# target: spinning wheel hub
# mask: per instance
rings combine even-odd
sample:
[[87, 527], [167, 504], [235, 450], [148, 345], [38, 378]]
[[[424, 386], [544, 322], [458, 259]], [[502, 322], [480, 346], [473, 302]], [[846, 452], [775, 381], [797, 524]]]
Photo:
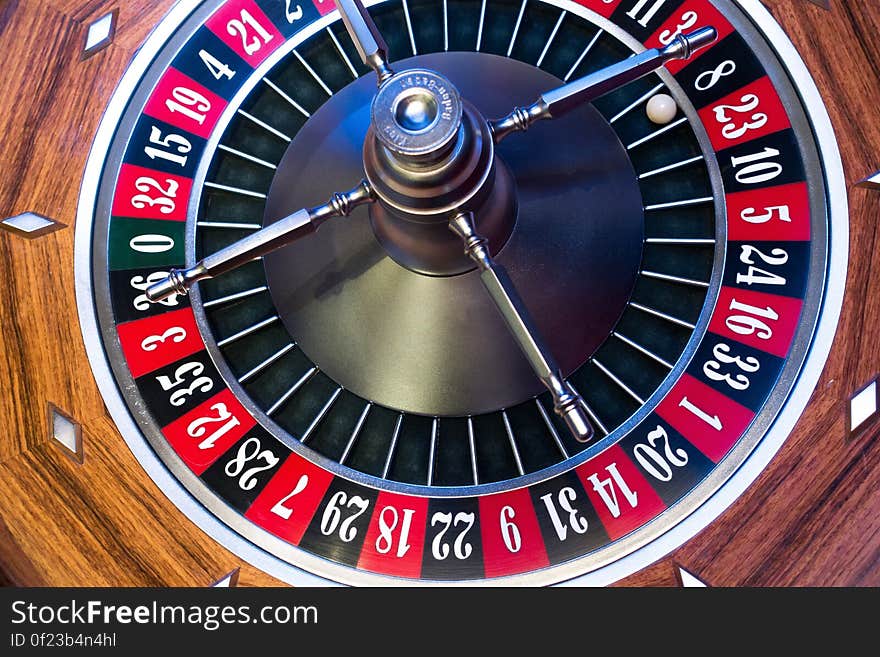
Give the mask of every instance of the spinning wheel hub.
[[[463, 100], [449, 79], [434, 70], [420, 67], [405, 70], [385, 81], [371, 103], [371, 123], [363, 148], [365, 173], [379, 202], [370, 211], [371, 221], [377, 238], [391, 257], [406, 268], [422, 274], [441, 276], [461, 274], [474, 269], [474, 265], [464, 253], [459, 239], [450, 233], [447, 224], [452, 214], [461, 209], [474, 211], [481, 229], [497, 252], [507, 242], [515, 224], [517, 204], [513, 179], [506, 167], [497, 161], [491, 132], [486, 120], [476, 107]], [[467, 74], [460, 66], [454, 72], [460, 77]]]
[[409, 69], [393, 76], [382, 84], [372, 103], [371, 116], [377, 137], [384, 146], [404, 161], [408, 160], [414, 166], [423, 165], [438, 160], [447, 154], [461, 127], [462, 105], [460, 95], [451, 82], [438, 73], [427, 69]]

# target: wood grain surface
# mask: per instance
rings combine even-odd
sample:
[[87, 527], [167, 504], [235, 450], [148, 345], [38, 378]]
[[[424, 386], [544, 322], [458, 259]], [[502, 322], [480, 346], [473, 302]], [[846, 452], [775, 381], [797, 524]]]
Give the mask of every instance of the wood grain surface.
[[[0, 369], [3, 373], [0, 423], [0, 584], [18, 586], [207, 586], [240, 567], [239, 585], [280, 585], [278, 581], [248, 565], [206, 535], [171, 504], [135, 460], [107, 414], [89, 368], [76, 313], [73, 264], [75, 215], [79, 187], [92, 140], [104, 108], [136, 49], [171, 5], [171, 0], [0, 0], [0, 50], [6, 54], [0, 81], [0, 219], [31, 210], [59, 221], [67, 227], [32, 241], [0, 230]], [[880, 169], [880, 2], [832, 0], [830, 12], [806, 0], [769, 0], [765, 3], [788, 33], [822, 91], [841, 149], [849, 191], [851, 245], [843, 312], [829, 360], [807, 408], [787, 442], [752, 487], [709, 527], [660, 562], [619, 582], [621, 586], [679, 586], [679, 566], [711, 586], [879, 586], [880, 575], [880, 424], [876, 420], [857, 437], [849, 437], [846, 408], [850, 395], [880, 372], [880, 193], [853, 184]], [[80, 466], [49, 439], [47, 407], [51, 403], [82, 424], [85, 458]], [[115, 42], [90, 58], [80, 58], [89, 22], [118, 7], [119, 15]]]

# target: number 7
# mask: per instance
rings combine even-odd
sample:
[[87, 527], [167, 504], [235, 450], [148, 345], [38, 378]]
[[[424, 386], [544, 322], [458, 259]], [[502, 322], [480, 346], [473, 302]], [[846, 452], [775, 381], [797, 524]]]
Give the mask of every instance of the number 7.
[[280, 500], [271, 508], [271, 512], [281, 517], [286, 520], [290, 519], [293, 512], [293, 508], [285, 506], [286, 502], [296, 495], [302, 492], [308, 486], [308, 475], [303, 474], [298, 481], [295, 487], [290, 493]]

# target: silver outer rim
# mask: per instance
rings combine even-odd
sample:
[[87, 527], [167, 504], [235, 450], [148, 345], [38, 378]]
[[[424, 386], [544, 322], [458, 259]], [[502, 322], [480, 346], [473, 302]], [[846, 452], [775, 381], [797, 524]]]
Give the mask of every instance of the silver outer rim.
[[[644, 568], [685, 543], [719, 516], [749, 487], [779, 450], [803, 412], [827, 360], [841, 311], [848, 258], [848, 214], [847, 193], [840, 155], [830, 118], [810, 73], [787, 35], [758, 0], [729, 0], [744, 11], [767, 40], [793, 80], [814, 133], [824, 168], [830, 228], [825, 293], [810, 347], [787, 400], [760, 441], [717, 490], [670, 529], [625, 556], [582, 575], [563, 566], [551, 569], [557, 582], [559, 575], [572, 577], [562, 585], [606, 585]], [[113, 420], [136, 459], [160, 489], [182, 513], [215, 540], [247, 562], [277, 578], [295, 585], [323, 586], [340, 584], [306, 571], [259, 548], [206, 509], [174, 476], [150, 445], [124, 401], [102, 343], [97, 311], [92, 293], [92, 220], [101, 178], [117, 126], [134, 91], [156, 54], [184, 20], [201, 4], [198, 0], [180, 0], [157, 26], [134, 57], [113, 96], [102, 119], [86, 165], [78, 206], [75, 234], [75, 285], [78, 313], [87, 353], [97, 384]], [[464, 582], [475, 585], [534, 584], [534, 574], [486, 581]], [[369, 584], [426, 585], [358, 572], [359, 580]], [[300, 561], [310, 567], [314, 559]]]

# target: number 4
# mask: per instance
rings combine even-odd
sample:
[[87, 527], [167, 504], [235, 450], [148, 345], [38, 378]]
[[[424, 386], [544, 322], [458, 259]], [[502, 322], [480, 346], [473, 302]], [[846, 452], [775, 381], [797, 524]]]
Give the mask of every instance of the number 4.
[[232, 79], [236, 73], [233, 69], [218, 59], [207, 51], [203, 49], [198, 53], [201, 59], [215, 79], [220, 80], [223, 78]]

